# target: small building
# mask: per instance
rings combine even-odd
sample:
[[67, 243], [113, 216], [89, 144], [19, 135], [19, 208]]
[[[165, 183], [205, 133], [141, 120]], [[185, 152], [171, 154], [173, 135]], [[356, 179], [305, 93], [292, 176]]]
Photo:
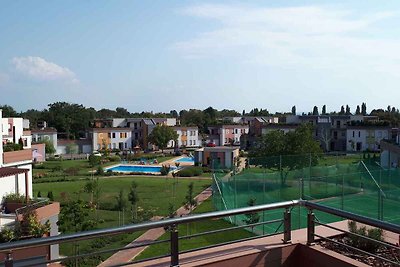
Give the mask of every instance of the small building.
[[235, 147], [216, 146], [218, 147], [206, 147], [199, 149], [194, 152], [194, 157], [195, 165], [207, 166], [215, 168], [231, 168], [234, 166], [235, 160], [239, 155], [239, 149]]
[[189, 127], [180, 126], [177, 126], [173, 127], [175, 131], [178, 135], [177, 142], [177, 144], [172, 140], [169, 142], [168, 147], [175, 147], [175, 145], [180, 148], [183, 147], [197, 147], [201, 146], [201, 142], [199, 140], [199, 134], [198, 127], [196, 126]]
[[31, 130], [32, 138], [32, 143], [40, 143], [46, 140], [48, 140], [52, 143], [55, 150], [57, 151], [58, 147], [57, 129], [50, 127], [45, 127], [47, 128], [33, 129]]

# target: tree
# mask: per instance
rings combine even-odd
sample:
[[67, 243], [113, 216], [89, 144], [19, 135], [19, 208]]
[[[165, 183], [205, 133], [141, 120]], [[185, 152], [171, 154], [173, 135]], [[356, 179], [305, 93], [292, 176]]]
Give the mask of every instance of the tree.
[[[310, 158], [313, 165], [317, 164], [318, 158], [317, 154], [322, 153], [319, 142], [315, 141], [312, 134], [312, 127], [307, 124], [301, 124], [296, 130], [285, 133], [282, 131], [271, 131], [264, 135], [263, 135], [256, 140], [256, 145], [249, 152], [249, 156], [254, 165], [255, 164], [270, 168], [274, 168], [281, 172], [281, 183], [285, 184], [289, 171], [302, 168], [310, 164]], [[285, 160], [281, 160], [281, 157], [276, 157], [283, 155], [300, 155], [298, 156], [293, 156], [285, 157]]]
[[89, 163], [90, 167], [94, 167], [98, 165], [100, 165], [101, 161], [101, 157], [96, 155], [92, 155], [94, 154], [90, 155], [88, 161], [89, 159]]
[[130, 202], [132, 206], [132, 220], [134, 223], [137, 219], [137, 213], [138, 209], [137, 204], [139, 201], [139, 196], [137, 190], [138, 185], [137, 184], [134, 180], [131, 185], [130, 190], [128, 195], [128, 199]]
[[124, 194], [124, 190], [122, 188], [119, 192], [119, 194], [115, 197], [116, 201], [116, 206], [115, 208], [119, 211], [124, 211], [127, 206], [127, 202], [126, 198]]
[[344, 115], [345, 114], [345, 110], [343, 105], [342, 104], [341, 109], [339, 113], [340, 115]]
[[18, 115], [18, 114], [12, 106], [6, 105], [2, 105], [1, 107], [0, 105], [0, 109], [2, 109], [2, 114], [3, 118], [13, 117], [17, 117]]
[[291, 113], [292, 115], [296, 115], [296, 106], [292, 106]]
[[349, 106], [347, 105], [346, 104], [346, 109], [345, 114], [347, 115], [351, 115], [351, 111]]
[[[253, 213], [249, 213], [245, 214], [246, 219], [245, 219], [242, 221], [248, 225], [258, 223], [260, 219], [260, 215], [256, 212], [251, 212]], [[257, 205], [256, 204], [256, 198], [253, 197], [248, 200], [247, 204], [249, 207]], [[252, 232], [254, 227], [255, 226], [251, 226]]]
[[90, 205], [94, 204], [93, 203], [93, 198], [95, 190], [96, 185], [97, 186], [96, 182], [92, 180], [93, 181], [88, 181], [84, 186], [84, 192], [90, 194]]
[[87, 210], [85, 209], [83, 201], [78, 199], [79, 200], [70, 201], [65, 204], [61, 210], [58, 225], [59, 223], [60, 229], [63, 233], [68, 232], [79, 232], [89, 230], [93, 228], [95, 224], [94, 221], [90, 220], [88, 214]]
[[66, 154], [74, 154], [78, 153], [78, 149], [77, 145], [70, 143], [72, 144], [68, 144], [66, 147]]
[[197, 201], [194, 197], [193, 187], [194, 185], [192, 181], [188, 186], [188, 190], [186, 195], [185, 198], [185, 202], [183, 203], [186, 210], [187, 209], [190, 213], [197, 205]]
[[319, 115], [318, 108], [317, 106], [314, 106], [313, 110], [312, 115]]
[[177, 141], [178, 135], [174, 130], [174, 129], [166, 125], [157, 125], [153, 130], [149, 136], [149, 141], [153, 144], [155, 145], [163, 151], [167, 146], [169, 141], [172, 140]]
[[54, 201], [54, 196], [52, 191], [49, 191], [47, 195], [47, 197], [50, 201]]
[[327, 114], [326, 111], [326, 105], [323, 105], [322, 110], [322, 115], [326, 115]]
[[360, 107], [361, 106], [357, 105], [355, 114], [358, 115], [362, 114], [361, 113]]
[[51, 155], [55, 153], [56, 151], [54, 147], [53, 142], [48, 138], [44, 138], [46, 139], [41, 142], [41, 143], [45, 144], [45, 153]]
[[365, 115], [363, 116], [367, 115], [367, 110], [366, 103], [363, 102], [361, 107], [361, 111], [362, 115]]

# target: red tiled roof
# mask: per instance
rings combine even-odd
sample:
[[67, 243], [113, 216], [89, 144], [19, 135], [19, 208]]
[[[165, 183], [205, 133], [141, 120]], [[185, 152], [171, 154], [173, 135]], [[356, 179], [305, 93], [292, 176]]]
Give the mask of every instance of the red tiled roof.
[[28, 172], [30, 170], [28, 169], [23, 169], [8, 167], [3, 167], [1, 168], [0, 169], [0, 178], [5, 177], [6, 177], [19, 174]]

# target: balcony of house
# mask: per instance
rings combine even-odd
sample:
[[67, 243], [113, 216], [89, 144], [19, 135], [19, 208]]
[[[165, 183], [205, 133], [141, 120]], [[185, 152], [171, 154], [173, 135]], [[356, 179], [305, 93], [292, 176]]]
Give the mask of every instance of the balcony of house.
[[32, 161], [32, 149], [23, 149], [21, 150], [17, 150], [4, 152], [3, 155], [3, 163], [7, 165], [8, 164], [10, 164], [22, 162], [26, 162], [28, 163]]
[[[32, 258], [31, 254], [22, 255], [21, 250], [36, 249], [48, 245], [91, 240], [108, 236], [116, 236], [134, 232], [153, 231], [157, 229], [163, 229], [167, 237], [156, 240], [149, 238], [139, 238], [124, 247], [79, 254], [58, 259], [48, 260], [45, 254], [41, 254], [42, 258], [35, 263], [42, 266], [52, 263], [57, 262], [65, 264], [106, 253], [116, 253], [98, 266], [308, 266], [367, 266], [371, 265], [386, 266], [400, 265], [398, 257], [400, 247], [397, 245], [400, 227], [394, 224], [366, 217], [310, 201], [300, 200], [288, 201], [229, 210], [225, 210], [142, 223], [107, 229], [101, 229], [65, 235], [0, 244], [0, 260], [7, 266], [17, 266], [19, 262], [17, 258], [28, 263]], [[267, 211], [280, 213], [280, 219], [271, 219], [260, 222], [250, 222], [244, 225], [235, 225], [225, 228], [192, 234], [186, 231], [186, 225], [197, 222], [224, 218], [228, 221], [239, 215], [262, 213]], [[222, 243], [189, 249], [181, 246], [184, 241], [217, 234], [229, 235], [230, 232], [245, 229], [249, 231], [254, 228], [262, 227], [264, 225], [280, 225], [277, 229], [268, 233], [256, 235]], [[132, 253], [137, 254], [145, 248], [154, 245], [158, 246], [166, 243], [169, 248], [168, 252], [151, 258], [135, 259]], [[377, 239], [349, 229], [350, 221], [360, 227], [367, 226], [384, 231], [385, 239]], [[297, 230], [294, 223], [298, 219], [293, 217], [295, 209], [304, 209], [307, 215], [297, 218], [304, 221], [304, 226]], [[322, 214], [336, 216], [342, 220], [332, 223], [325, 223], [318, 218]], [[380, 247], [380, 253], [372, 252], [364, 247], [356, 245], [361, 242], [371, 245], [372, 243]], [[357, 243], [346, 243], [346, 238], [353, 237], [357, 239]], [[364, 262], [372, 258], [382, 261]], [[383, 253], [383, 247], [387, 249], [387, 253]], [[336, 246], [327, 246], [328, 243]]]

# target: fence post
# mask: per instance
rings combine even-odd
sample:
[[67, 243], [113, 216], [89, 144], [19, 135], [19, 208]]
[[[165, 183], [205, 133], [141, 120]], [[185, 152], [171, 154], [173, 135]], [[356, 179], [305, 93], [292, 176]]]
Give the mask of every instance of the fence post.
[[307, 245], [311, 245], [314, 243], [315, 225], [315, 216], [312, 210], [310, 209], [307, 216]]
[[170, 240], [171, 258], [171, 264], [170, 266], [174, 267], [179, 266], [179, 251], [178, 230], [176, 225], [172, 225], [170, 231]]
[[283, 242], [285, 243], [289, 243], [291, 240], [291, 213], [289, 209], [286, 209], [284, 213], [284, 235]]
[[13, 267], [14, 265], [14, 261], [12, 257], [12, 253], [10, 252], [8, 252], [5, 260], [4, 265], [6, 267]]

